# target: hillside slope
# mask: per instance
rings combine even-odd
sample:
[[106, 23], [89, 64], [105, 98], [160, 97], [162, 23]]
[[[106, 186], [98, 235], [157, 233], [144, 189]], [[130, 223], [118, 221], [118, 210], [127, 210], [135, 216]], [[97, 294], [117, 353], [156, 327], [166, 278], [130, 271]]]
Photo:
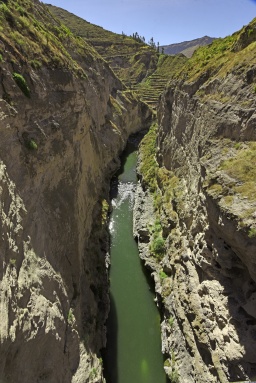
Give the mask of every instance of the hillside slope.
[[96, 25], [92, 24], [65, 10], [56, 6], [48, 5], [49, 10], [69, 28], [72, 32], [88, 41], [108, 63], [121, 80], [129, 87], [131, 85], [141, 81], [156, 69], [158, 57], [156, 50], [143, 42], [123, 34], [117, 34], [106, 30]]
[[203, 36], [205, 37], [200, 38], [173, 44], [165, 45], [164, 45], [159, 48], [163, 48], [165, 54], [174, 55], [179, 54], [179, 53], [183, 54], [187, 57], [191, 57], [193, 53], [198, 47], [208, 45], [212, 43], [212, 42], [216, 39], [208, 36]]

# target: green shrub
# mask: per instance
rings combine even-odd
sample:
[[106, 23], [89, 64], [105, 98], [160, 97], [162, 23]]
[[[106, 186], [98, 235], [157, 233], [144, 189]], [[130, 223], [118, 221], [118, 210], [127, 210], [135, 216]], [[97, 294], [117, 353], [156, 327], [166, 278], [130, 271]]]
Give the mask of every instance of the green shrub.
[[163, 255], [165, 248], [165, 243], [164, 239], [160, 236], [159, 236], [155, 238], [154, 237], [151, 248], [154, 254], [158, 256]]
[[26, 141], [26, 145], [28, 149], [33, 150], [37, 150], [38, 147], [36, 143], [33, 139], [30, 139]]
[[171, 316], [168, 320], [168, 322], [171, 328], [172, 328], [174, 324], [175, 318]]
[[159, 273], [160, 278], [163, 279], [167, 278], [168, 277], [166, 273], [165, 272], [161, 270]]
[[250, 228], [250, 229], [248, 234], [249, 238], [255, 238], [256, 236], [256, 228]]
[[30, 98], [30, 90], [27, 84], [25, 79], [21, 74], [14, 72], [13, 75], [13, 77], [15, 81], [26, 97]]

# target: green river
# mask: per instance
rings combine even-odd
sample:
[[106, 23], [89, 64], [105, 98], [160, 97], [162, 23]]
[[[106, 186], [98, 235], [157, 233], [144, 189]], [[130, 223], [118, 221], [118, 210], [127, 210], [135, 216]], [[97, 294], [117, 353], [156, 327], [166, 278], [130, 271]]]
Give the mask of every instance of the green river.
[[137, 152], [131, 149], [131, 143], [127, 148], [122, 160], [122, 168], [113, 183], [112, 194], [112, 203], [113, 209], [110, 221], [111, 245], [110, 253], [111, 257], [110, 286], [111, 308], [108, 323], [108, 339], [104, 357], [104, 373], [107, 383], [166, 383], [166, 378], [163, 367], [163, 358], [161, 351], [160, 318], [154, 299], [153, 286], [150, 287], [150, 279], [139, 257], [137, 245], [133, 237], [133, 210], [134, 193], [137, 181], [135, 172], [137, 159]]

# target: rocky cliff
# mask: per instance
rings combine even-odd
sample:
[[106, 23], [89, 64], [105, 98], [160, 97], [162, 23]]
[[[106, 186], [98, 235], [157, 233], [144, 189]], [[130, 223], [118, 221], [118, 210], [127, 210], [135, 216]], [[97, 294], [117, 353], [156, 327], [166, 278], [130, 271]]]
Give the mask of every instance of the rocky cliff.
[[[109, 179], [118, 166], [118, 158], [130, 134], [148, 126], [152, 113], [133, 93], [128, 91], [97, 52], [82, 39], [75, 36], [63, 25], [37, 0], [16, 1], [6, 0], [0, 4], [0, 132], [0, 203], [1, 225], [0, 268], [0, 382], [103, 382], [100, 350], [105, 344], [105, 322], [108, 311], [108, 269], [106, 221], [108, 210], [108, 195]], [[209, 47], [197, 49], [192, 58], [175, 66], [172, 79], [161, 98], [157, 124], [153, 125], [141, 144], [139, 170], [141, 177], [135, 208], [135, 235], [138, 239], [141, 256], [152, 270], [156, 284], [157, 300], [162, 312], [162, 349], [166, 357], [165, 370], [172, 382], [194, 383], [235, 381], [256, 378], [255, 352], [256, 316], [255, 308], [256, 278], [255, 264], [256, 232], [255, 139], [256, 29], [255, 20], [239, 32], [223, 40], [216, 40]]]
[[[202, 48], [183, 69], [182, 74], [172, 81], [162, 97], [158, 115], [158, 129], [152, 128], [150, 134], [141, 146], [139, 171], [142, 176], [142, 186], [138, 187], [135, 209], [135, 235], [138, 240], [141, 256], [152, 270], [156, 283], [156, 290], [163, 316], [162, 327], [162, 350], [166, 356], [165, 369], [171, 381], [187, 383], [198, 382], [229, 382], [255, 379], [256, 373], [256, 316], [255, 305], [256, 283], [256, 195], [255, 190], [256, 141], [255, 89], [256, 73], [255, 50], [255, 20], [237, 34], [222, 41], [217, 41], [208, 48]], [[147, 165], [146, 158], [153, 147], [156, 153]], [[199, 66], [194, 66], [197, 59]]]
[[1, 45], [0, 128], [1, 133], [0, 152], [0, 204], [1, 226], [0, 282], [0, 382], [104, 382], [99, 350], [105, 345], [105, 323], [109, 303], [106, 253], [107, 249], [105, 230], [109, 179], [118, 165], [118, 156], [123, 149], [130, 134], [144, 127], [150, 117], [148, 108], [128, 93], [122, 93], [123, 86], [107, 65], [89, 45], [74, 36], [52, 16], [42, 4], [35, 0], [23, 2], [6, 1], [0, 5], [2, 28], [0, 34]]

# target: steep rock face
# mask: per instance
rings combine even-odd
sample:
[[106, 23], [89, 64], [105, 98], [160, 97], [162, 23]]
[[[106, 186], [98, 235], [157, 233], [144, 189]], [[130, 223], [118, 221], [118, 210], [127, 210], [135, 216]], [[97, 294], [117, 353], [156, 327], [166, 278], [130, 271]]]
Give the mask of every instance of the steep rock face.
[[[205, 88], [218, 94], [234, 96], [233, 100], [225, 104], [211, 100], [202, 103], [195, 93], [195, 84], [177, 86], [174, 91], [170, 90], [162, 100], [162, 112], [160, 116], [159, 144], [161, 153], [159, 162], [170, 170], [174, 170], [183, 186], [182, 194], [173, 205], [179, 217], [175, 228], [171, 230], [167, 238], [168, 253], [162, 261], [163, 268], [170, 268], [170, 282], [172, 286], [172, 292], [166, 299], [165, 307], [175, 319], [171, 331], [169, 326], [163, 326], [166, 340], [166, 351], [172, 349], [176, 356], [176, 364], [184, 376], [183, 381], [231, 381], [255, 376], [255, 364], [256, 356], [254, 347], [256, 324], [256, 318], [252, 303], [256, 291], [255, 258], [256, 243], [255, 238], [248, 238], [248, 232], [238, 225], [241, 215], [220, 196], [214, 198], [208, 188], [208, 181], [218, 175], [218, 165], [223, 160], [232, 156], [230, 147], [224, 152], [223, 139], [253, 141], [256, 137], [256, 129], [253, 123], [255, 106], [251, 103], [250, 108], [243, 108], [239, 101], [250, 98], [250, 85], [245, 79], [231, 73], [224, 80], [206, 84]], [[246, 200], [240, 195], [236, 195], [235, 205], [239, 205], [253, 213], [256, 208], [255, 202]], [[225, 172], [220, 172], [219, 177], [225, 178]], [[186, 367], [189, 361], [194, 368]], [[224, 182], [225, 187], [229, 187], [228, 181]]]
[[[163, 313], [162, 331], [163, 351], [168, 357], [164, 367], [171, 380], [189, 383], [196, 382], [228, 382], [255, 378], [256, 372], [255, 336], [256, 332], [256, 314], [254, 305], [256, 286], [256, 263], [255, 214], [256, 208], [255, 197], [249, 198], [240, 192], [241, 181], [231, 177], [220, 165], [243, 154], [243, 150], [249, 151], [256, 138], [255, 119], [255, 100], [251, 84], [254, 80], [249, 77], [256, 72], [251, 68], [247, 71], [229, 73], [222, 79], [210, 79], [206, 74], [194, 82], [173, 82], [162, 98], [159, 112], [158, 157], [159, 166], [180, 180], [173, 188], [169, 202], [165, 203], [160, 211], [166, 250], [161, 260], [152, 257], [152, 234], [148, 228], [147, 220], [154, 224], [152, 197], [147, 198], [147, 193], [139, 190], [137, 208], [140, 212], [140, 216], [135, 216], [135, 235], [138, 239], [142, 257], [153, 271], [156, 283], [156, 291], [161, 297]], [[164, 196], [164, 190], [159, 182], [160, 193]], [[146, 215], [151, 210], [150, 217]]]
[[[143, 127], [150, 114], [145, 107], [136, 100], [121, 92], [122, 85], [105, 63], [98, 58], [93, 68], [80, 57], [80, 61], [86, 75], [82, 77], [68, 69], [42, 66], [40, 70], [33, 70], [26, 62], [11, 63], [8, 59], [8, 45], [5, 40], [5, 59], [1, 66], [1, 94], [5, 98], [0, 100], [1, 159], [0, 166], [1, 261], [0, 266], [0, 380], [11, 382], [104, 382], [98, 351], [105, 345], [105, 322], [108, 311], [108, 278], [106, 264], [106, 244], [104, 240], [104, 199], [108, 193], [109, 178], [118, 165], [118, 156], [124, 147], [128, 136]], [[30, 90], [30, 98], [26, 97], [13, 79], [14, 66], [16, 72], [22, 73]]]

